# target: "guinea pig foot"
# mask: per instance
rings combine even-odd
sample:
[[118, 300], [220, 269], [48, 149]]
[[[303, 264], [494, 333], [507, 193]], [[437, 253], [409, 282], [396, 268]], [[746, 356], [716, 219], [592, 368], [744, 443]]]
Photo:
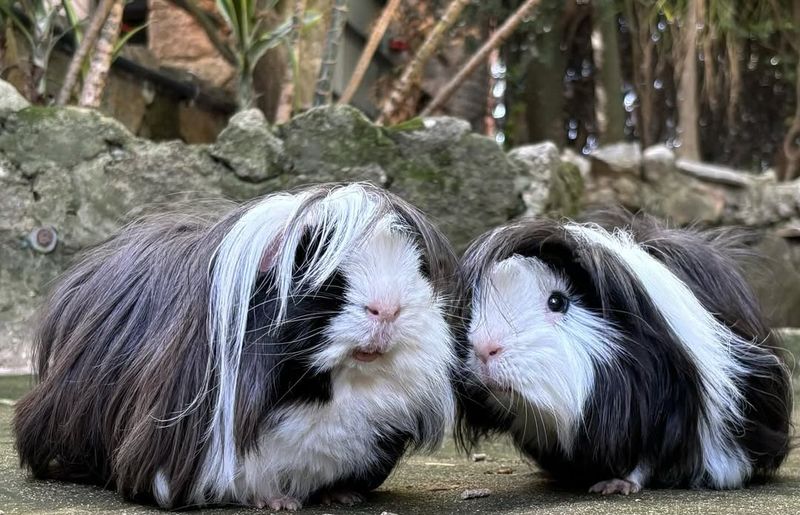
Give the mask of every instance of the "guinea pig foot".
[[339, 504], [343, 505], [352, 506], [364, 502], [365, 498], [363, 494], [352, 491], [330, 491], [322, 494], [321, 499], [321, 503], [325, 505]]
[[598, 482], [589, 489], [589, 493], [598, 493], [602, 495], [610, 495], [615, 494], [628, 495], [638, 493], [641, 489], [641, 485], [634, 482], [622, 479], [611, 479]]
[[265, 500], [255, 501], [254, 506], [259, 509], [268, 508], [273, 511], [297, 511], [302, 507], [302, 503], [295, 498], [286, 496], [270, 498]]

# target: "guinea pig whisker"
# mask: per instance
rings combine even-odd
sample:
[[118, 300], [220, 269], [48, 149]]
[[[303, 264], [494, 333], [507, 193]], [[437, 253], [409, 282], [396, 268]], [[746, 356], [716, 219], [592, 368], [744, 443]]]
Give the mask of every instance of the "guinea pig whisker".
[[273, 329], [290, 324], [300, 322], [310, 321], [322, 318], [326, 318], [340, 313], [340, 311], [321, 311], [319, 312], [312, 313], [291, 318], [287, 318], [279, 322], [275, 322], [264, 326]]
[[[250, 345], [268, 346], [279, 345], [289, 345], [293, 343], [302, 342], [320, 335], [325, 331], [325, 327], [308, 334], [301, 338], [297, 338], [290, 340], [284, 340], [276, 342], [259, 342], [263, 338], [259, 338], [250, 343]], [[265, 338], [269, 335], [264, 335]]]
[[286, 319], [280, 321], [258, 326], [251, 329], [246, 330], [246, 333], [251, 333], [266, 330], [272, 331], [288, 324], [307, 321], [315, 320], [319, 318], [323, 318], [338, 314], [339, 314], [339, 311], [323, 311]]

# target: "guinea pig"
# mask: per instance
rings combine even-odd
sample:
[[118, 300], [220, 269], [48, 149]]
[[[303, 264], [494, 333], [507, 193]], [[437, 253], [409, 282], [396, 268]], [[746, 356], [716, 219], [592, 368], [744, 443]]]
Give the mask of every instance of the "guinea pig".
[[625, 216], [606, 226], [547, 220], [519, 220], [483, 235], [469, 246], [462, 264], [470, 294], [465, 336], [458, 350], [461, 362], [456, 436], [467, 450], [489, 434], [509, 434], [523, 455], [533, 460], [556, 482], [602, 494], [635, 493], [645, 486], [732, 489], [774, 473], [791, 449], [791, 390], [789, 376], [777, 348], [778, 338], [769, 330], [758, 304], [738, 265], [744, 248], [732, 232], [670, 229], [649, 216]]
[[220, 218], [207, 213], [155, 215], [134, 223], [83, 257], [58, 283], [45, 307], [35, 337], [37, 385], [16, 406], [14, 430], [21, 463], [37, 478], [89, 481], [115, 488], [122, 496], [171, 508], [224, 503], [294, 510], [308, 500], [352, 504], [383, 482], [405, 451], [437, 448], [455, 412], [451, 378], [456, 362], [449, 296], [457, 260], [445, 238], [419, 211], [390, 193], [365, 184], [315, 186], [292, 193], [277, 193], [233, 209]]

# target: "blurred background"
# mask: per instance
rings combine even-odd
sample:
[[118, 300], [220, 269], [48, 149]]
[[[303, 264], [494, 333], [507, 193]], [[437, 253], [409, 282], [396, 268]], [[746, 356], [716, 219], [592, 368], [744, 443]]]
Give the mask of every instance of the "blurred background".
[[[110, 75], [102, 86], [63, 100], [99, 105], [137, 134], [156, 139], [180, 138], [188, 142], [212, 141], [238, 107], [256, 105], [271, 122], [282, 122], [314, 105], [320, 70], [328, 66], [331, 101], [345, 100], [386, 125], [401, 122], [418, 115], [507, 21], [515, 25], [432, 111], [468, 119], [473, 129], [508, 147], [548, 140], [586, 155], [601, 144], [636, 140], [645, 147], [662, 142], [684, 157], [733, 166], [758, 173], [772, 168], [781, 180], [797, 175], [798, 102], [800, 2], [793, 0], [545, 0], [530, 2], [499, 0], [348, 0], [1, 0], [0, 76], [18, 87], [34, 104], [54, 103], [75, 50], [98, 17], [106, 20], [100, 39], [110, 40]], [[325, 55], [330, 37], [340, 37], [334, 54]], [[103, 56], [83, 64], [84, 68], [104, 66]], [[350, 84], [360, 59], [366, 58], [355, 84]], [[83, 69], [79, 82], [91, 71]]]

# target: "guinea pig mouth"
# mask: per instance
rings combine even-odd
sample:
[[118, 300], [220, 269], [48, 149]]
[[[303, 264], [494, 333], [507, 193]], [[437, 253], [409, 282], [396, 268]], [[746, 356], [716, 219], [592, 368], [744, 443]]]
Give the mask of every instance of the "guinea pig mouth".
[[378, 337], [373, 337], [365, 344], [359, 346], [353, 351], [352, 355], [355, 360], [363, 362], [372, 362], [389, 352], [392, 344], [390, 339], [385, 337], [387, 335], [381, 335]]

